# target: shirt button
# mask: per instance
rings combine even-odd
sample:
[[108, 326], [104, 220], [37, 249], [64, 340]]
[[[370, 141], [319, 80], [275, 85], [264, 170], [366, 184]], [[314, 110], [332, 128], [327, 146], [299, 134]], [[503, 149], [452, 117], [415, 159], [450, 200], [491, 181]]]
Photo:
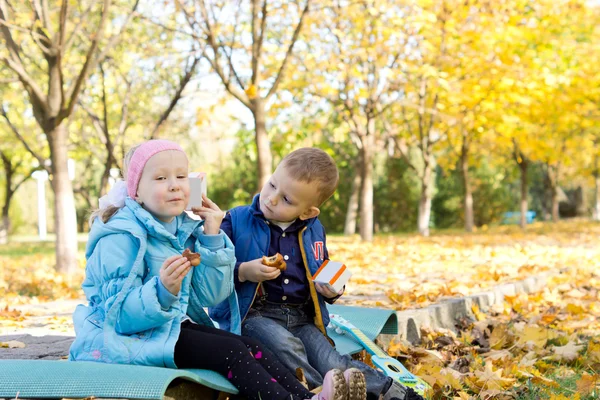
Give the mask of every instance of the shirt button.
[[284, 232], [283, 231], [282, 237], [286, 237], [286, 233]]
[[282, 296], [282, 300], [285, 300], [283, 301], [287, 300], [287, 296]]
[[284, 279], [284, 284], [288, 284], [289, 283], [289, 279]]
[[289, 256], [287, 255], [285, 255], [284, 258], [284, 260], [287, 260], [285, 261], [289, 260]]

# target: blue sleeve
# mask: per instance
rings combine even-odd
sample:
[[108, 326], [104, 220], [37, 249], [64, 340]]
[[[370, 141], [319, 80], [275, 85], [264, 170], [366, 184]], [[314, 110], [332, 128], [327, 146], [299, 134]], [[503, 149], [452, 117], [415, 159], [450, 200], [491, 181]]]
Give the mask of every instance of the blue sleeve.
[[121, 334], [130, 334], [137, 333], [160, 326], [176, 317], [179, 311], [173, 308], [164, 310], [159, 301], [158, 295], [160, 279], [156, 276], [143, 283], [143, 278], [145, 265], [142, 259], [137, 260], [140, 247], [139, 242], [129, 234], [114, 234], [100, 239], [88, 261], [86, 269], [86, 279], [82, 288], [90, 300], [104, 305], [105, 310], [112, 315], [116, 315], [115, 330]]
[[[233, 241], [233, 229], [231, 212], [227, 211], [226, 215], [221, 224], [221, 230], [230, 238], [235, 247], [235, 243]], [[238, 287], [242, 284], [239, 280], [239, 267], [242, 262], [236, 261], [234, 269], [234, 283], [235, 287]]]
[[159, 278], [157, 289], [157, 294], [158, 300], [163, 310], [168, 310], [179, 298], [178, 296], [174, 295], [166, 289], [164, 285]]
[[227, 211], [226, 215], [221, 224], [221, 229], [233, 242], [233, 230], [231, 212]]
[[197, 240], [195, 244], [195, 252], [199, 253], [201, 257], [201, 263], [193, 271], [190, 296], [190, 306], [199, 307], [207, 307], [216, 305], [227, 299], [232, 293], [234, 289], [233, 276], [236, 261], [234, 248], [232, 242], [223, 231], [216, 235], [206, 235], [201, 231], [197, 231]]

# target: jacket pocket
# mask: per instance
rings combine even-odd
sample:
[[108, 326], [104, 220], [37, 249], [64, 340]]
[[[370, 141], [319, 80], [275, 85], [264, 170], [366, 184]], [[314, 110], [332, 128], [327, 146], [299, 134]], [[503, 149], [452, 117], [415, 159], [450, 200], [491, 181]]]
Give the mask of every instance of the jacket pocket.
[[102, 309], [96, 308], [89, 316], [84, 319], [81, 335], [84, 341], [83, 352], [94, 352], [94, 358], [97, 358], [96, 354], [104, 348], [104, 313]]

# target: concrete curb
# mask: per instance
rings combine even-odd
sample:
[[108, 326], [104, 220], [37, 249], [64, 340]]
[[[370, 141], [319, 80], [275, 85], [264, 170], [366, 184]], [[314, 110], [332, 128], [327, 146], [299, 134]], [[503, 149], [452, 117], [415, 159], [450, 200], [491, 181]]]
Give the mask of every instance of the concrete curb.
[[380, 335], [378, 341], [383, 345], [387, 346], [391, 340], [399, 338], [404, 339], [414, 344], [419, 342], [421, 326], [436, 329], [448, 329], [456, 332], [456, 323], [463, 318], [476, 319], [471, 309], [475, 303], [483, 312], [488, 311], [490, 307], [496, 304], [501, 304], [504, 300], [504, 296], [512, 296], [522, 293], [534, 293], [543, 289], [550, 278], [558, 274], [547, 272], [529, 277], [523, 280], [499, 285], [482, 292], [463, 297], [450, 298], [423, 308], [398, 311], [396, 314], [398, 318], [398, 335]]

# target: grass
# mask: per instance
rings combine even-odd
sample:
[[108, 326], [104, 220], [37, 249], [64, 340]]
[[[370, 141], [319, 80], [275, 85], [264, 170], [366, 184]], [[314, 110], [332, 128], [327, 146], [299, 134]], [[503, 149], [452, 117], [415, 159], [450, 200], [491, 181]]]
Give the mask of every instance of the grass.
[[[18, 257], [32, 255], [55, 255], [55, 242], [51, 241], [15, 241], [5, 245], [0, 245], [0, 256], [13, 257]], [[78, 250], [81, 252], [85, 251], [86, 242], [78, 242]]]
[[[559, 384], [559, 387], [550, 387], [537, 385], [530, 381], [528, 384], [526, 393], [520, 395], [514, 400], [540, 400], [549, 398], [549, 395], [553, 395], [557, 397], [561, 395], [566, 399], [573, 399], [577, 391], [576, 382], [581, 378], [582, 374], [581, 373], [577, 373], [569, 377], [558, 377], [552, 374], [545, 376], [555, 381]], [[597, 400], [600, 394], [597, 390], [596, 392], [579, 398], [581, 400]], [[594, 371], [588, 371], [591, 373]]]

